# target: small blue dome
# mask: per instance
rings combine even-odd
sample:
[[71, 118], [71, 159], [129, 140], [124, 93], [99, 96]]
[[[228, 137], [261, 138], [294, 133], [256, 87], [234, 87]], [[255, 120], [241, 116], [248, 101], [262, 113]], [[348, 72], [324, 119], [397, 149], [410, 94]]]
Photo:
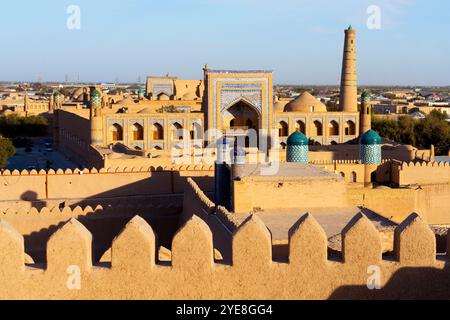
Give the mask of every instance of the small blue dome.
[[363, 135], [361, 139], [361, 144], [364, 145], [374, 145], [381, 144], [381, 138], [374, 130], [370, 130], [363, 134]]
[[308, 145], [308, 138], [302, 133], [298, 131], [296, 131], [290, 135], [287, 140], [287, 145], [290, 146], [297, 146]]

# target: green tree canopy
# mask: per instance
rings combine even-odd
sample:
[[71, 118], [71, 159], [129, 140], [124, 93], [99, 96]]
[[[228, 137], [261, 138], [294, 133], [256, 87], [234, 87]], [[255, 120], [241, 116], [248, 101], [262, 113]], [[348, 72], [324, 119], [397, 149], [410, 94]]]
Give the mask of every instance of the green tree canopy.
[[450, 123], [446, 121], [447, 117], [447, 113], [443, 113], [438, 110], [434, 110], [423, 119], [416, 120], [408, 116], [402, 116], [397, 119], [399, 120], [374, 117], [372, 119], [372, 128], [376, 131], [383, 137], [400, 143], [409, 144], [421, 148], [430, 148], [433, 144], [437, 155], [447, 155], [450, 147]]
[[8, 158], [15, 154], [16, 151], [11, 140], [0, 136], [0, 168], [2, 168], [6, 166]]
[[26, 137], [34, 137], [45, 136], [47, 133], [49, 124], [46, 118], [39, 116], [35, 116], [21, 117], [17, 115], [13, 114], [12, 115], [0, 116], [0, 133], [4, 136], [9, 138]]

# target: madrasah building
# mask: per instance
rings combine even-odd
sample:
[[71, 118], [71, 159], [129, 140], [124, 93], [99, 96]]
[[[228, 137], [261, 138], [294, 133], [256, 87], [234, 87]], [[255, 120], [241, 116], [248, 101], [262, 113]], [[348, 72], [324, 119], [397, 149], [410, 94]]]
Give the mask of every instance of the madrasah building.
[[[217, 70], [204, 66], [204, 80], [181, 80], [171, 76], [147, 78], [146, 90], [140, 90], [134, 95], [107, 94], [97, 87], [77, 89], [69, 102], [63, 102], [63, 98], [56, 93], [51, 100], [51, 109], [55, 109], [54, 126], [55, 145], [62, 151], [69, 154], [80, 163], [104, 168], [108, 159], [116, 164], [124, 160], [133, 165], [170, 161], [170, 150], [181, 149], [189, 142], [189, 148], [200, 150], [216, 141], [218, 132], [229, 137], [245, 135], [253, 128], [259, 133], [256, 151], [260, 152], [262, 145], [269, 145], [268, 150], [261, 153], [267, 155], [271, 152], [285, 149], [288, 136], [298, 130], [309, 138], [316, 151], [328, 151], [328, 160], [345, 159], [358, 159], [358, 152], [348, 144], [370, 129], [371, 113], [369, 104], [364, 110], [358, 106], [356, 56], [356, 30], [350, 27], [345, 31], [345, 39], [338, 111], [328, 111], [325, 105], [306, 91], [291, 101], [282, 101], [273, 96], [273, 73], [269, 70]], [[408, 146], [406, 158], [401, 160], [408, 161], [414, 148]]]

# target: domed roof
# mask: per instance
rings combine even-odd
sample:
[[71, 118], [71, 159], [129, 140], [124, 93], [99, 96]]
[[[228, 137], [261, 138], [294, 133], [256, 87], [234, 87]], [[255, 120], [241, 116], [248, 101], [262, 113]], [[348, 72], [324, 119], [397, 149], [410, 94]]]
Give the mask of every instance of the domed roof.
[[80, 87], [73, 91], [72, 95], [72, 99], [76, 99], [80, 97], [83, 93], [83, 88]]
[[395, 148], [398, 150], [400, 150], [413, 151], [414, 149], [414, 147], [410, 145], [399, 145]]
[[302, 133], [298, 131], [296, 131], [290, 135], [287, 140], [287, 145], [294, 146], [304, 145], [308, 145], [308, 138]]
[[182, 96], [183, 101], [184, 100], [193, 100], [197, 99], [197, 95], [194, 92], [190, 91], [186, 93]]
[[273, 110], [276, 113], [284, 112], [285, 106], [286, 106], [288, 102], [286, 101], [284, 101], [277, 99], [274, 101]]
[[304, 91], [301, 95], [294, 100], [288, 103], [285, 108], [285, 112], [300, 112], [304, 113], [317, 112], [327, 112], [326, 106], [318, 100], [308, 92]]
[[92, 94], [93, 97], [101, 97], [102, 94], [99, 90], [95, 89]]
[[374, 130], [370, 130], [363, 134], [361, 141], [361, 144], [366, 145], [372, 145], [381, 144], [381, 138]]
[[117, 102], [116, 104], [129, 105], [131, 105], [136, 104], [135, 100], [130, 96], [127, 97]]
[[361, 101], [366, 103], [370, 101], [371, 97], [371, 96], [370, 92], [366, 91], [364, 91], [361, 96]]

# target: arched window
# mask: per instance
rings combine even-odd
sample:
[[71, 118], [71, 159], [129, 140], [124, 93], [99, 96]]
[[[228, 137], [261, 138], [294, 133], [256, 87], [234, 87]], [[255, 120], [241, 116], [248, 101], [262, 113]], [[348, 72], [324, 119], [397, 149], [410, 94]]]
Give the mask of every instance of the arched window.
[[339, 124], [334, 120], [332, 120], [329, 124], [328, 129], [329, 127], [329, 136], [338, 136], [339, 134]]
[[134, 123], [132, 128], [133, 132], [133, 138], [135, 141], [139, 141], [144, 140], [144, 130], [142, 126], [140, 124], [136, 123]]
[[112, 125], [112, 140], [115, 141], [122, 141], [123, 139], [123, 130], [122, 126], [116, 123]]
[[153, 131], [153, 140], [163, 140], [164, 138], [164, 130], [162, 126], [158, 123], [154, 123], [152, 127]]
[[236, 122], [235, 119], [234, 119], [230, 120], [230, 122], [229, 127], [232, 128], [234, 127]]
[[356, 135], [356, 127], [354, 122], [350, 120], [349, 119], [346, 123], [345, 131], [345, 135]]
[[201, 130], [202, 130], [200, 124], [196, 123], [193, 123], [191, 127], [190, 134], [190, 135], [191, 140], [198, 140], [202, 139], [202, 135]]
[[358, 182], [357, 181], [357, 173], [353, 171], [351, 174], [351, 181], [354, 183]]
[[304, 134], [306, 134], [306, 126], [304, 122], [300, 120], [299, 119], [296, 123], [296, 130]]
[[323, 127], [321, 122], [317, 120], [316, 120], [313, 122], [314, 126], [314, 130], [315, 129], [313, 133], [313, 136], [322, 136], [323, 134]]
[[183, 140], [183, 129], [182, 125], [177, 122], [176, 122], [172, 124], [172, 140]]
[[345, 173], [344, 172], [340, 172], [340, 174], [345, 180]]
[[284, 121], [280, 121], [279, 124], [278, 129], [279, 127], [279, 136], [282, 137], [287, 137], [288, 135], [288, 124]]

